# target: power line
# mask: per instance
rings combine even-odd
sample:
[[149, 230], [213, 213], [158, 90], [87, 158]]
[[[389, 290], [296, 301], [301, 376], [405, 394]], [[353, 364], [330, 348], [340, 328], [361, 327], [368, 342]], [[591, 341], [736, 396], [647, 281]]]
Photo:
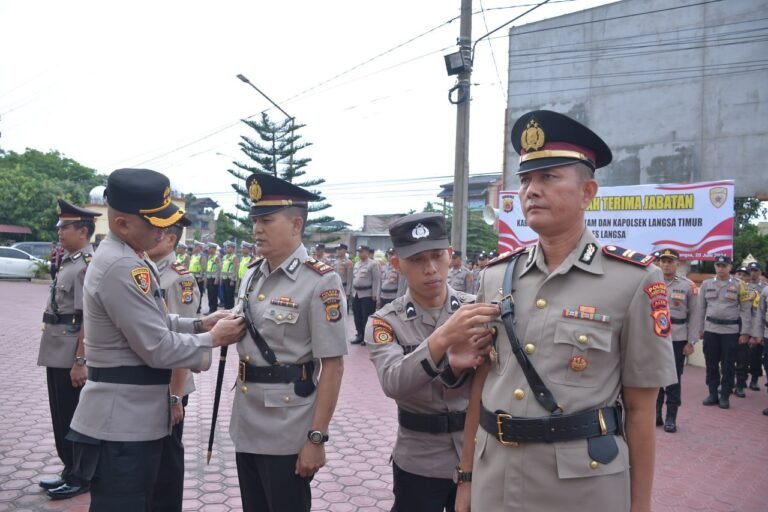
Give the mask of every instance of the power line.
[[[491, 52], [491, 56], [498, 82], [498, 85], [503, 99], [506, 100], [505, 89], [502, 82], [500, 74], [498, 65], [496, 61], [495, 54], [491, 40], [489, 38], [488, 43]], [[484, 7], [483, 6], [482, 0], [480, 0], [480, 4], [482, 15], [483, 21], [485, 28], [486, 32], [490, 32], [488, 25]]]

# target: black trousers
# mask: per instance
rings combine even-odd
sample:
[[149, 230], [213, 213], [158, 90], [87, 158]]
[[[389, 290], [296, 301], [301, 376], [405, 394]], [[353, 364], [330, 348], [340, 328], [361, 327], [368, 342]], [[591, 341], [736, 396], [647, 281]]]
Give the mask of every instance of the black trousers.
[[91, 482], [91, 499], [90, 512], [152, 512], [152, 497], [160, 466], [164, 439], [150, 441], [132, 442], [101, 441], [97, 466]]
[[206, 282], [205, 279], [201, 278], [196, 278], [196, 280], [200, 293], [200, 302], [198, 306], [197, 313], [199, 314], [201, 310], [202, 303], [202, 299], [205, 291], [206, 286]]
[[303, 478], [295, 475], [295, 465], [299, 455], [260, 455], [240, 452], [236, 452], [236, 462], [243, 509], [243, 512], [309, 512], [311, 508], [311, 496], [310, 483], [313, 478]]
[[706, 367], [706, 382], [710, 394], [716, 395], [719, 384], [721, 387], [721, 395], [728, 396], [733, 392], [735, 369], [735, 361], [739, 334], [720, 334], [704, 331], [703, 345]]
[[[154, 486], [152, 501], [152, 512], [181, 512], [182, 508], [184, 484], [184, 447], [182, 441], [184, 419], [174, 426], [171, 435], [163, 438], [162, 452], [158, 476]], [[189, 397], [185, 395], [181, 401], [185, 408]]]
[[762, 369], [763, 355], [764, 349], [763, 345], [758, 344], [754, 346], [750, 347], [749, 368], [749, 372], [751, 375], [752, 379], [756, 381], [763, 374]]
[[660, 407], [663, 405], [666, 395], [666, 402], [669, 409], [670, 406], [679, 407], [681, 404], [681, 377], [684, 371], [685, 357], [683, 354], [683, 350], [688, 341], [674, 341], [673, 346], [677, 375], [677, 383], [670, 385], [665, 388], [660, 388], [657, 399], [657, 406]]
[[393, 462], [393, 491], [395, 499], [391, 512], [454, 512], [457, 485], [450, 479], [446, 479], [426, 477], [407, 472]]
[[751, 353], [750, 355], [750, 348], [748, 343], [738, 344], [736, 351], [736, 364], [735, 368], [736, 382], [736, 386], [740, 388], [746, 387], [747, 375], [749, 370]]
[[230, 309], [234, 308], [235, 296], [235, 281], [228, 279], [223, 279], [224, 297], [224, 301], [223, 301], [225, 309]]
[[79, 485], [71, 475], [73, 464], [73, 443], [65, 438], [69, 430], [73, 416], [78, 404], [81, 388], [72, 386], [69, 368], [46, 368], [48, 394], [55, 444], [57, 453], [64, 466], [61, 476], [69, 485]]
[[372, 297], [366, 297], [362, 298], [355, 295], [353, 299], [353, 311], [354, 321], [358, 339], [363, 339], [366, 324], [369, 316], [375, 312], [375, 304]]
[[381, 307], [383, 308], [386, 305], [394, 301], [394, 298], [380, 298]]
[[219, 286], [215, 282], [215, 278], [207, 278], [206, 283], [207, 298], [208, 300], [209, 314], [218, 311], [218, 292]]

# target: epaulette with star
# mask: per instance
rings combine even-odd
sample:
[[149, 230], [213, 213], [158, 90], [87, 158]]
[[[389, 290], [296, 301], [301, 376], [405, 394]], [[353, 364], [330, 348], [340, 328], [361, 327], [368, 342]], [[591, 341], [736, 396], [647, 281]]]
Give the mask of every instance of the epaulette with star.
[[315, 259], [310, 256], [304, 263], [309, 267], [319, 274], [323, 275], [333, 271], [332, 267], [321, 261]]
[[172, 263], [171, 262], [171, 266], [178, 274], [183, 275], [189, 274], [189, 271], [183, 264], [176, 262]]
[[602, 248], [604, 254], [613, 258], [630, 263], [643, 267], [648, 267], [656, 258], [652, 255], [647, 255], [633, 250], [611, 245], [607, 245]]
[[252, 268], [260, 264], [264, 259], [264, 257], [259, 257], [248, 263], [247, 268]]
[[498, 263], [509, 260], [513, 256], [520, 254], [526, 251], [528, 249], [525, 247], [521, 247], [511, 251], [507, 251], [492, 259], [485, 265], [485, 268], [489, 267]]

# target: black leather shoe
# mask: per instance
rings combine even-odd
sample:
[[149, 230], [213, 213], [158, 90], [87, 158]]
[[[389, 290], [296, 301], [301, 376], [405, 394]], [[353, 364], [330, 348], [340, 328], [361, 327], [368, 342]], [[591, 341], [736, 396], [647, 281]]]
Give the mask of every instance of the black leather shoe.
[[65, 484], [57, 488], [53, 489], [47, 491], [47, 494], [51, 499], [56, 500], [68, 499], [85, 493], [89, 491], [89, 486], [79, 486], [69, 485], [65, 483]]
[[722, 409], [729, 409], [730, 406], [729, 402], [729, 398], [726, 396], [720, 398], [719, 403], [719, 407]]
[[716, 395], [715, 395], [710, 394], [702, 403], [706, 406], [711, 406], [718, 405], [718, 399]]
[[664, 424], [664, 431], [668, 433], [673, 433], [677, 432], [676, 422], [676, 418], [672, 417], [668, 415]]
[[361, 339], [356, 338], [349, 343], [355, 345], [359, 344], [363, 344], [365, 342]]
[[67, 483], [65, 480], [59, 477], [52, 479], [41, 480], [38, 485], [42, 488], [47, 490], [54, 489], [63, 485]]
[[756, 380], [753, 380], [750, 382], [749, 389], [755, 391], [759, 391], [760, 389], [760, 388]]
[[734, 393], [737, 397], [744, 398], [746, 397], [746, 395], [743, 388], [737, 387]]
[[764, 415], [768, 416], [768, 408], [767, 408], [763, 410], [763, 415]]

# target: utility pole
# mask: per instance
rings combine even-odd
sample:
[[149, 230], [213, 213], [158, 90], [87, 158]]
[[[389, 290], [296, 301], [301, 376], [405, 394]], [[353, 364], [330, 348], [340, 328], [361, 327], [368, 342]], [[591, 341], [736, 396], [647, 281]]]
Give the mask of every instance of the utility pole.
[[[466, 256], [468, 214], [468, 188], [469, 164], [468, 157], [469, 143], [470, 89], [471, 65], [459, 74], [457, 80], [458, 91], [455, 151], [455, 162], [453, 196], [453, 216], [451, 234], [451, 244], [454, 249], [463, 251]], [[466, 54], [471, 60], [471, 40], [472, 0], [461, 0], [459, 48], [462, 54]]]

